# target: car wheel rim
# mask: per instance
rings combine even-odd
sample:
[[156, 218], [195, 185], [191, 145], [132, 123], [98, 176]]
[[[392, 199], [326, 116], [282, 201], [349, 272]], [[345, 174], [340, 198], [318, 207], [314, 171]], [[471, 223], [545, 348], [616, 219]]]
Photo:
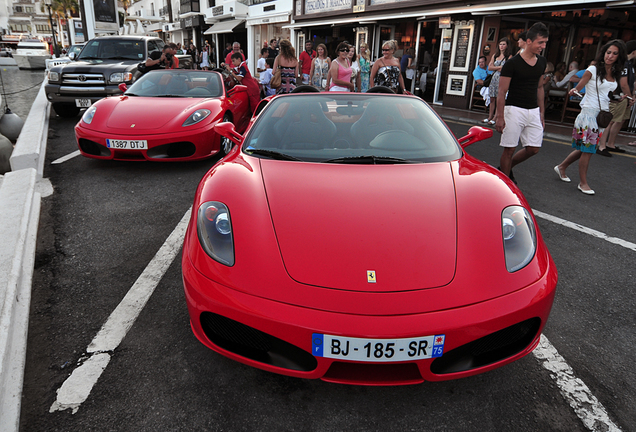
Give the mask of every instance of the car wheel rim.
[[[228, 154], [231, 150], [233, 145], [232, 141], [229, 138], [225, 137], [221, 137], [221, 148], [224, 154]], [[229, 122], [232, 120], [228, 117], [224, 117], [222, 122]]]

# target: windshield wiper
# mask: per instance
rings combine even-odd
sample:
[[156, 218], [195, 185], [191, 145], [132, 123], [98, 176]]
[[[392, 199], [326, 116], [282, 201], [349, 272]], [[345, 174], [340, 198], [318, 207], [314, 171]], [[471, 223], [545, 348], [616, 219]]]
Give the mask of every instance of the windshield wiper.
[[268, 156], [272, 159], [280, 160], [301, 161], [301, 159], [282, 153], [275, 151], [263, 149], [247, 148], [245, 151], [252, 155]]
[[188, 96], [173, 94], [165, 94], [163, 95], [158, 95], [154, 97], [186, 97]]
[[131, 60], [130, 58], [122, 56], [115, 56], [113, 57], [106, 57], [103, 59], [107, 60], [105, 59], [112, 60], [110, 59], [121, 60]]
[[87, 60], [100, 59], [99, 57], [91, 56], [86, 56], [84, 57], [79, 58], [76, 60]]
[[140, 96], [137, 94], [127, 92], [123, 94], [125, 95], [123, 96]]
[[401, 158], [380, 156], [370, 155], [362, 155], [364, 156], [344, 157], [336, 158], [323, 161], [323, 163], [333, 163], [356, 164], [387, 164], [412, 163], [413, 161]]

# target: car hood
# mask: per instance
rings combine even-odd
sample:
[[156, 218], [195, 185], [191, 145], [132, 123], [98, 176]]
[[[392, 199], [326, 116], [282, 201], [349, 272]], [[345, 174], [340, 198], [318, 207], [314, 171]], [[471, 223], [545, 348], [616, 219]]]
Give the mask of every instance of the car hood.
[[401, 165], [358, 165], [291, 163], [261, 160], [262, 174], [274, 228], [284, 264], [289, 276], [299, 283], [342, 290], [374, 292], [395, 292], [440, 287], [451, 282], [455, 274], [457, 237], [456, 202], [453, 177], [449, 163]]
[[[104, 60], [97, 59], [93, 60], [83, 60], [73, 61], [63, 65], [63, 73], [103, 73], [104, 71], [119, 72], [126, 70], [132, 66], [140, 63], [144, 59], [134, 60]], [[99, 70], [95, 70], [95, 66], [99, 66]]]
[[130, 132], [132, 127], [136, 131], [157, 131], [168, 123], [176, 121], [182, 123], [185, 119], [185, 114], [192, 111], [192, 109], [202, 101], [202, 99], [196, 98], [158, 98], [134, 97], [120, 96], [118, 101], [111, 106], [110, 113], [106, 122], [106, 127], [113, 132]]

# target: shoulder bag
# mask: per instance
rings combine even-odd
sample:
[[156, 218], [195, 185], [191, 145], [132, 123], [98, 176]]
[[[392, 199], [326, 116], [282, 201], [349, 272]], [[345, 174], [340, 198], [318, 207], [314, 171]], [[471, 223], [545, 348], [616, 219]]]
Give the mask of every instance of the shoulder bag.
[[602, 109], [601, 106], [599, 93], [598, 86], [598, 67], [597, 69], [597, 75], [595, 81], [597, 94], [597, 98], [599, 103], [599, 108], [600, 110], [596, 118], [598, 127], [601, 128], [606, 128], [612, 120], [613, 116], [610, 112]]
[[270, 81], [270, 87], [273, 89], [278, 89], [281, 85], [281, 69], [280, 64], [277, 69], [273, 75]]
[[484, 80], [483, 85], [481, 86], [485, 87], [489, 87], [490, 84], [493, 76], [493, 74], [489, 74]]

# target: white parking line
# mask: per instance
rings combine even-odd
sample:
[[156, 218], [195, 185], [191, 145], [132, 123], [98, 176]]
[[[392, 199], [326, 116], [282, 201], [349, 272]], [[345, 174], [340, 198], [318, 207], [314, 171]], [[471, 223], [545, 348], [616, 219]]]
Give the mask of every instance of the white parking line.
[[[163, 245], [87, 348], [87, 357], [79, 360], [78, 366], [57, 391], [57, 398], [50, 408], [50, 412], [72, 409], [73, 414], [77, 412], [81, 404], [86, 400], [111, 358], [110, 352], [116, 349], [132, 326], [163, 276], [180, 250], [191, 211], [189, 209]], [[551, 374], [564, 398], [589, 430], [606, 430], [612, 432], [621, 432], [620, 428], [610, 420], [606, 410], [581, 379], [575, 377], [572, 369], [545, 336], [541, 334], [541, 340], [533, 354]], [[636, 251], [636, 245], [577, 224], [533, 209], [536, 216]]]
[[116, 349], [132, 326], [165, 273], [181, 249], [191, 210], [190, 208], [123, 299], [110, 316], [88, 347], [86, 352], [90, 356], [79, 360], [79, 365], [57, 391], [57, 398], [50, 408], [50, 412], [72, 409], [72, 414], [76, 413], [80, 406], [87, 398], [111, 358], [110, 352]]
[[581, 232], [604, 240], [617, 245], [624, 247], [633, 251], [636, 251], [636, 244], [615, 237], [611, 237], [601, 232], [551, 215], [533, 209], [532, 211], [536, 216], [567, 227]]
[[51, 164], [60, 164], [75, 157], [80, 155], [80, 151], [78, 150], [75, 151], [67, 155], [57, 159], [51, 162]]
[[533, 352], [536, 358], [540, 360], [543, 367], [551, 372], [552, 377], [556, 382], [562, 395], [585, 425], [590, 431], [599, 431], [618, 432], [622, 430], [611, 421], [604, 407], [592, 393], [582, 380], [575, 377], [572, 369], [561, 355], [555, 349], [544, 335], [541, 335], [541, 340], [538, 346]]

